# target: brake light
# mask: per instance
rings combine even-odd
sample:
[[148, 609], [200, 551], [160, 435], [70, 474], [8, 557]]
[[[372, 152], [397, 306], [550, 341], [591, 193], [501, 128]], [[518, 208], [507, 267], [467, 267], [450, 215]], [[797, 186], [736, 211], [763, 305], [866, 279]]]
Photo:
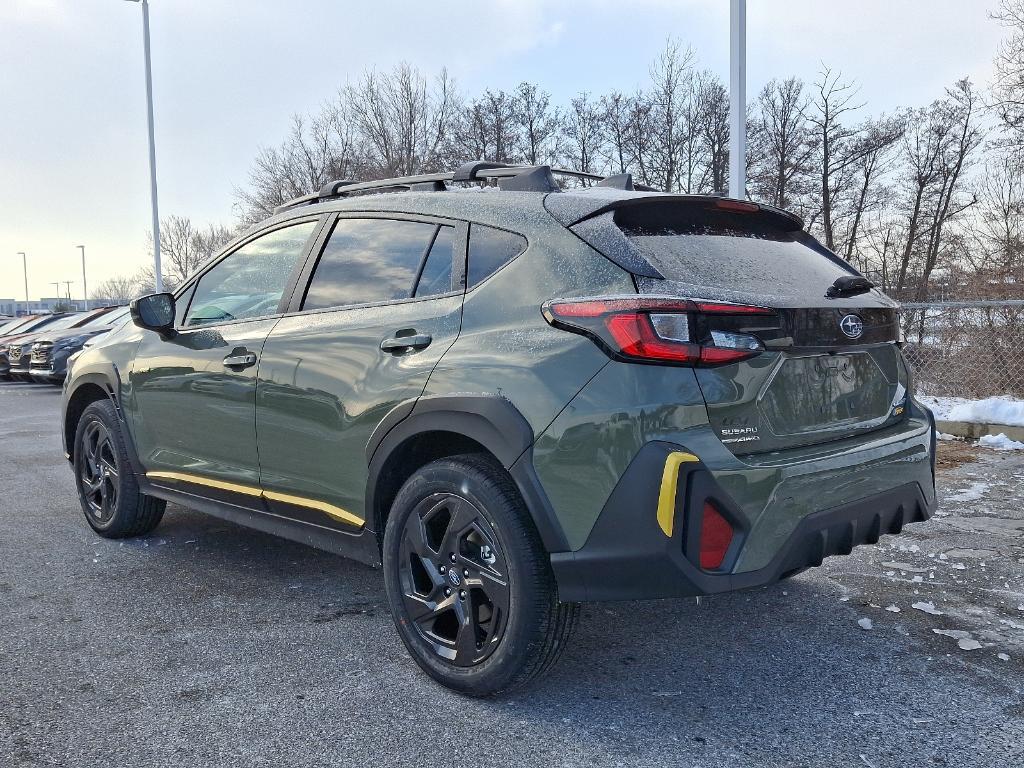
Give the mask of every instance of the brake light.
[[733, 538], [733, 529], [731, 525], [710, 502], [705, 502], [702, 516], [699, 557], [701, 569], [712, 570], [721, 567]]
[[628, 361], [691, 366], [713, 366], [737, 362], [755, 356], [765, 349], [757, 336], [734, 329], [713, 328], [715, 318], [721, 319], [774, 314], [773, 310], [748, 305], [674, 298], [633, 296], [556, 300], [547, 302], [542, 309], [544, 316], [552, 326], [591, 337], [615, 358]]
[[715, 201], [715, 205], [720, 209], [737, 212], [750, 213], [754, 213], [760, 211], [760, 206], [755, 203], [725, 198], [720, 198]]

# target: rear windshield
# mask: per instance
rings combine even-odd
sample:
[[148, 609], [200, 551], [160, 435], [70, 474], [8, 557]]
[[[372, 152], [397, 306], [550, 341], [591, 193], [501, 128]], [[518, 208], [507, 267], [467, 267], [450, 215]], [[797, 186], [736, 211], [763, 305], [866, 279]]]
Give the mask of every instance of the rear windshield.
[[795, 287], [800, 286], [820, 296], [839, 276], [852, 274], [841, 263], [815, 248], [802, 232], [781, 230], [752, 215], [704, 209], [688, 210], [676, 207], [671, 216], [639, 216], [633, 213], [622, 222], [617, 215], [616, 223], [649, 261], [669, 280], [750, 293], [775, 292], [781, 286]]

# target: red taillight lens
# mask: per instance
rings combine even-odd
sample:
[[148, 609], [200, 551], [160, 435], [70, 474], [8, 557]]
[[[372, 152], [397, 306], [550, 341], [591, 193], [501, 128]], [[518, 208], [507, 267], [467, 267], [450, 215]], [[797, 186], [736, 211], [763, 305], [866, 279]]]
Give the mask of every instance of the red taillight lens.
[[619, 347], [619, 352], [626, 356], [641, 359], [674, 362], [695, 362], [699, 357], [699, 351], [694, 345], [676, 340], [667, 340], [657, 335], [647, 314], [635, 313], [623, 313], [608, 316], [605, 321], [608, 331]]
[[[760, 307], [719, 302], [657, 297], [603, 297], [574, 300], [557, 300], [546, 303], [543, 308], [544, 316], [553, 326], [592, 337], [617, 357], [632, 361], [667, 364], [711, 366], [737, 362], [759, 354], [764, 348], [758, 338], [748, 333], [713, 330], [702, 341], [695, 338], [694, 333], [699, 319], [720, 316], [775, 315], [772, 310]], [[709, 323], [702, 321], [701, 326], [706, 327]]]
[[703, 508], [699, 555], [701, 568], [707, 570], [717, 569], [722, 565], [733, 538], [734, 532], [731, 525], [710, 502], [706, 502]]

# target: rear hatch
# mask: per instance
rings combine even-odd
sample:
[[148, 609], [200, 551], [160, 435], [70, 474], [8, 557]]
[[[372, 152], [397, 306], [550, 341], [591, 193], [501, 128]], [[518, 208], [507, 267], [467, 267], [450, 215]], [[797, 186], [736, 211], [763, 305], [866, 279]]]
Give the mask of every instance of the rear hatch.
[[859, 273], [803, 231], [799, 219], [769, 208], [726, 199], [647, 197], [632, 200], [600, 216], [622, 233], [631, 251], [652, 267], [647, 276], [634, 272], [639, 294], [691, 298], [768, 308], [769, 314], [708, 315], [695, 327], [710, 340], [713, 334], [738, 334], [737, 339], [754, 337], [764, 351], [739, 362], [695, 369], [712, 424], [725, 444], [736, 454], [772, 451], [851, 437], [905, 420], [908, 372], [898, 345], [897, 304], [876, 290], [853, 287], [854, 295], [825, 296], [832, 285], [849, 283]]

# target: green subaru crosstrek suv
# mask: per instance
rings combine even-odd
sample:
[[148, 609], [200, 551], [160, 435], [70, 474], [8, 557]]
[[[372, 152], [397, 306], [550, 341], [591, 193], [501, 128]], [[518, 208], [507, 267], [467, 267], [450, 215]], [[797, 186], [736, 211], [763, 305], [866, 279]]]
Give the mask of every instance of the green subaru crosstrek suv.
[[929, 517], [934, 507], [935, 422], [911, 394], [910, 375], [900, 349], [896, 305], [782, 210], [727, 198], [665, 194], [635, 188], [628, 175], [586, 179], [590, 187], [562, 188], [552, 169], [476, 162], [447, 173], [363, 183], [340, 181], [287, 205], [228, 246], [176, 291], [137, 299], [132, 323], [111, 333], [75, 358], [63, 390], [63, 435], [87, 522], [107, 538], [147, 534], [158, 524], [168, 501], [380, 566], [397, 630], [416, 662], [440, 683], [471, 695], [492, 694], [537, 676], [568, 642], [580, 602], [703, 595], [768, 584]]

